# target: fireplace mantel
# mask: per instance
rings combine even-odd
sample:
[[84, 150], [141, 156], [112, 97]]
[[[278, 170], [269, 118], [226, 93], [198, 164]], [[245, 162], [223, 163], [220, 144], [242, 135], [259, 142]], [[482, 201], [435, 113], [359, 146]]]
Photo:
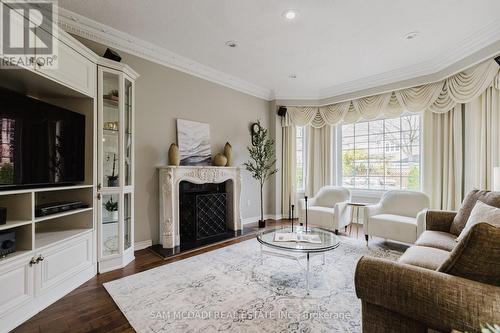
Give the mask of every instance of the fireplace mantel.
[[159, 240], [164, 248], [173, 248], [180, 245], [179, 224], [179, 183], [182, 181], [188, 181], [196, 184], [213, 183], [221, 183], [231, 179], [232, 185], [228, 188], [229, 208], [228, 216], [233, 220], [230, 223], [230, 229], [237, 231], [242, 229], [242, 225], [240, 213], [240, 203], [241, 181], [240, 169], [237, 167], [194, 166], [159, 166], [159, 173]]

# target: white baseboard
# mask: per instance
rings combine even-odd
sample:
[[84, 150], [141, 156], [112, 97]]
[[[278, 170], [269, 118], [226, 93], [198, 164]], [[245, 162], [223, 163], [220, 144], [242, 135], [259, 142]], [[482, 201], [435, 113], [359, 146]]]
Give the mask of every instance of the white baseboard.
[[144, 249], [149, 247], [152, 246], [152, 240], [144, 240], [146, 241], [135, 242], [134, 245], [134, 250], [136, 251]]
[[[259, 222], [260, 216], [252, 216], [254, 217], [244, 218], [242, 220], [242, 224], [247, 224]], [[271, 214], [265, 214], [264, 217], [264, 219], [273, 219], [277, 220], [282, 218], [282, 214], [275, 214], [277, 215]]]

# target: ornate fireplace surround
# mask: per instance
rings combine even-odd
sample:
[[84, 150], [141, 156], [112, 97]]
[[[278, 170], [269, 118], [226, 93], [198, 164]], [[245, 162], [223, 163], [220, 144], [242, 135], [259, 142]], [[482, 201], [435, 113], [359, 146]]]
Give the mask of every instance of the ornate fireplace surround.
[[181, 181], [188, 181], [196, 184], [213, 183], [222, 183], [229, 180], [226, 190], [228, 194], [228, 227], [232, 230], [237, 231], [242, 229], [242, 225], [240, 213], [240, 202], [241, 182], [240, 169], [236, 167], [194, 166], [160, 166], [159, 171], [159, 239], [163, 248], [170, 249], [180, 245], [179, 222], [179, 185]]

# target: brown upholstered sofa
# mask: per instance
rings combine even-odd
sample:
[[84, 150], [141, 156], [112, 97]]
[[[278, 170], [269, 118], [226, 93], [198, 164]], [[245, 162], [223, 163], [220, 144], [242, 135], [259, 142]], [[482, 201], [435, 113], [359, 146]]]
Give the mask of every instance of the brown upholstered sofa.
[[427, 332], [428, 328], [443, 332], [449, 332], [453, 329], [466, 332], [479, 332], [482, 323], [500, 324], [500, 228], [487, 223], [480, 223], [474, 226], [460, 242], [454, 241], [462, 230], [477, 200], [500, 208], [500, 192], [474, 191], [467, 196], [458, 212], [428, 211], [426, 215], [426, 229], [418, 239], [400, 258], [398, 262], [368, 257], [361, 258], [358, 263], [355, 276], [356, 292], [362, 303], [362, 318], [363, 332], [369, 333], [388, 332]]

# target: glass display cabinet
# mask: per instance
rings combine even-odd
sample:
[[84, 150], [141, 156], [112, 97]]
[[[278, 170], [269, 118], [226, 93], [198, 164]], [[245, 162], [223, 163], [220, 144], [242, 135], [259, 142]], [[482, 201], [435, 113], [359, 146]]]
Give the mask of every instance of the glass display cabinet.
[[98, 246], [99, 272], [104, 272], [123, 267], [134, 260], [134, 147], [134, 85], [138, 74], [127, 65], [102, 58], [98, 64], [98, 188]]

